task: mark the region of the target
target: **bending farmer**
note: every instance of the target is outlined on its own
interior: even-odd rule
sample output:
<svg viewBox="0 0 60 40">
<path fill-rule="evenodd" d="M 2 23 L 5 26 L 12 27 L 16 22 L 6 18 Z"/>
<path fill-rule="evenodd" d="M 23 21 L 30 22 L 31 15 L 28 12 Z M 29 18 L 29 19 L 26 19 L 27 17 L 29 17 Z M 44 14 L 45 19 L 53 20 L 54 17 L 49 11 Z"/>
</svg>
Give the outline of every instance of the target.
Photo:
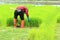
<svg viewBox="0 0 60 40">
<path fill-rule="evenodd" d="M 24 6 L 19 6 L 15 9 L 14 16 L 14 27 L 16 27 L 17 20 L 16 22 L 17 18 L 18 14 L 19 15 L 21 20 L 21 28 L 24 28 L 24 13 L 25 13 L 28 19 L 28 23 L 30 20 L 29 21 L 28 9 Z"/>
</svg>

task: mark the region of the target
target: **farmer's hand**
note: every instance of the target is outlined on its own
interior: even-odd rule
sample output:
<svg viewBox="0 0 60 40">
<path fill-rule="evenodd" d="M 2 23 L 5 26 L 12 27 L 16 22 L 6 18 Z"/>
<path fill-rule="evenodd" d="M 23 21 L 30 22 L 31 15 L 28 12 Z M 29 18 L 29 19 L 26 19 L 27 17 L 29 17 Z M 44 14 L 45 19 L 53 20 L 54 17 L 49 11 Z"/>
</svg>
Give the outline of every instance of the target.
<svg viewBox="0 0 60 40">
<path fill-rule="evenodd" d="M 28 17 L 27 16 L 28 22 L 30 22 L 30 18 Z"/>
</svg>

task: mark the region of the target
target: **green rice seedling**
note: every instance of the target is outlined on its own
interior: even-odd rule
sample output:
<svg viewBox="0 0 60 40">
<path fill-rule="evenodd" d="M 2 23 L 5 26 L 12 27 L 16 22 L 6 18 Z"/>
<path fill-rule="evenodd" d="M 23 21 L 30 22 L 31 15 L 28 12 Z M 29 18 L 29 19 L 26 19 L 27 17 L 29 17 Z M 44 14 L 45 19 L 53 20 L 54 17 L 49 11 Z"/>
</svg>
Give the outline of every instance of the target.
<svg viewBox="0 0 60 40">
<path fill-rule="evenodd" d="M 28 27 L 39 27 L 39 25 L 40 25 L 42 21 L 39 19 L 34 18 L 30 18 L 30 22 L 29 23 L 26 19 L 25 22 L 25 26 Z"/>
<path fill-rule="evenodd" d="M 13 26 L 13 18 L 8 18 L 7 21 L 7 26 Z"/>
<path fill-rule="evenodd" d="M 57 20 L 57 23 L 60 23 L 60 16 Z"/>
<path fill-rule="evenodd" d="M 32 18 L 31 19 L 29 23 L 25 18 L 25 27 L 39 27 L 39 26 L 41 23 L 40 19 Z M 7 21 L 7 26 L 13 26 L 13 18 L 8 18 Z M 17 18 L 17 25 L 20 25 L 21 24 L 21 20 L 18 20 Z"/>
</svg>

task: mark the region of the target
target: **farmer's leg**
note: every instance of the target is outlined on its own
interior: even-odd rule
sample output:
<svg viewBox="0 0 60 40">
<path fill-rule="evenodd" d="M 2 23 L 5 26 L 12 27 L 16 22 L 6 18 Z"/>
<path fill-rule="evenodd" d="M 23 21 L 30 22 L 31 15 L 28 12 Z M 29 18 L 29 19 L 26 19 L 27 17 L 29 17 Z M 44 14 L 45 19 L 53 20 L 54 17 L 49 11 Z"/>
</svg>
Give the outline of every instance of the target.
<svg viewBox="0 0 60 40">
<path fill-rule="evenodd" d="M 16 27 L 16 18 L 14 18 L 14 27 Z"/>
<path fill-rule="evenodd" d="M 21 28 L 24 28 L 24 20 L 21 20 Z"/>
<path fill-rule="evenodd" d="M 24 28 L 24 13 L 22 9 L 20 13 L 21 23 L 21 28 Z"/>
<path fill-rule="evenodd" d="M 14 15 L 14 27 L 16 27 L 16 25 L 17 21 L 16 23 L 18 14 L 17 10 L 15 10 Z"/>
</svg>

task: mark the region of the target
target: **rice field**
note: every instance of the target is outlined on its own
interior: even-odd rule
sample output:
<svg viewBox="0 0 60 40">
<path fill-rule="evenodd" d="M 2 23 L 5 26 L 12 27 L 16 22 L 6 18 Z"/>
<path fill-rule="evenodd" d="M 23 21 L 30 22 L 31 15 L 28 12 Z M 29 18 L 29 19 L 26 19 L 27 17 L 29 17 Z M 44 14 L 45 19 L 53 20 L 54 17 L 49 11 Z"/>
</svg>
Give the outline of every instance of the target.
<svg viewBox="0 0 60 40">
<path fill-rule="evenodd" d="M 28 9 L 29 10 L 30 22 L 27 21 L 27 19 L 26 15 L 24 15 L 25 19 L 25 28 L 21 29 L 23 28 L 13 28 L 13 19 L 14 15 L 12 14 L 14 14 L 14 10 L 11 10 L 11 8 L 15 8 L 19 5 L 15 4 L 2 4 L 4 5 L 0 5 L 0 28 L 1 26 L 0 31 L 0 40 L 55 40 L 55 29 L 57 27 L 55 27 L 58 19 L 58 22 L 59 22 L 58 18 L 59 20 L 60 15 L 59 12 L 60 14 L 60 7 L 55 6 L 51 5 L 50 5 L 36 6 L 28 4 L 25 5 Z M 19 23 L 20 21 L 19 16 L 18 18 L 18 24 L 21 24 Z M 32 27 L 32 28 L 31 29 L 31 27 Z M 24 36 L 24 34 L 25 34 L 25 35 Z"/>
</svg>

